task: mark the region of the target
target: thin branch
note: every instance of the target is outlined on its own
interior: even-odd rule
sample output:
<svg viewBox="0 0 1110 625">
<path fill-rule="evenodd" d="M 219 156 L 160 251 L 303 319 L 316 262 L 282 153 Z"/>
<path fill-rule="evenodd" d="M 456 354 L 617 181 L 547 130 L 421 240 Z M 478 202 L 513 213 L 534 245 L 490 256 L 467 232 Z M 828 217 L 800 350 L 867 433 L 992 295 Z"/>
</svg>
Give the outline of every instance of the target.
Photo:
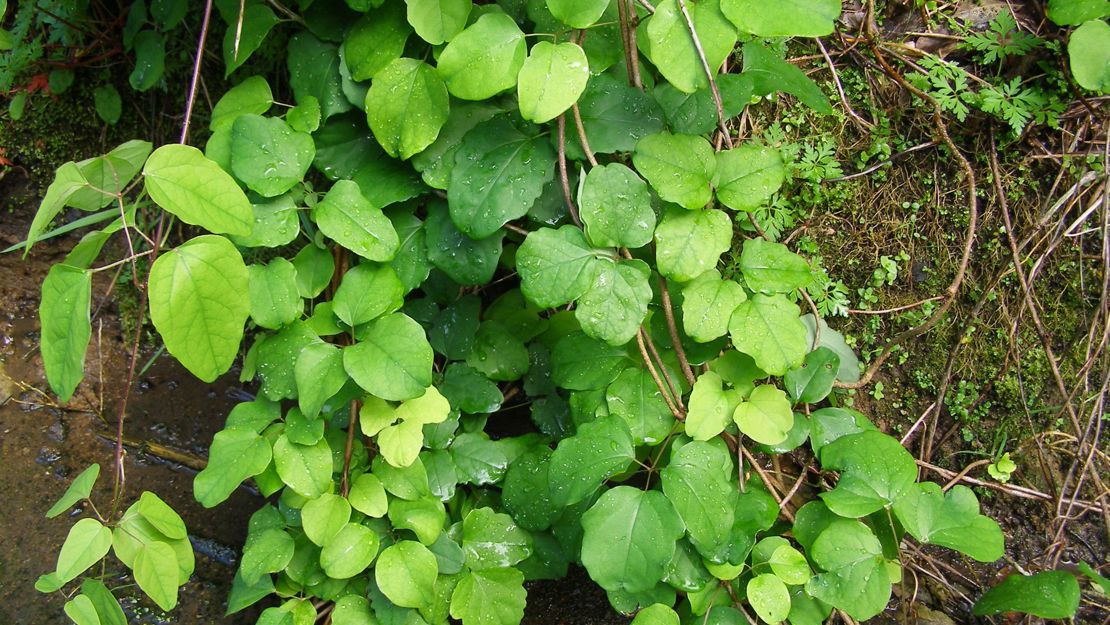
<svg viewBox="0 0 1110 625">
<path fill-rule="evenodd" d="M 691 368 L 679 335 L 672 303 L 669 293 L 666 279 L 660 274 L 659 282 L 664 314 L 674 350 L 680 364 L 683 373 L 690 385 L 693 385 L 696 381 L 696 377 Z"/>
<path fill-rule="evenodd" d="M 719 127 L 727 147 L 731 149 L 733 145 L 731 137 L 726 124 L 726 120 L 721 95 L 714 79 L 714 69 L 710 67 L 685 0 L 677 0 L 684 18 L 697 54 L 710 87 L 716 109 Z"/>
<path fill-rule="evenodd" d="M 582 148 L 586 156 L 588 161 L 592 167 L 597 167 L 598 163 L 590 146 L 577 102 L 575 102 L 571 107 L 575 123 L 577 134 Z"/>
<path fill-rule="evenodd" d="M 566 144 L 565 125 L 565 112 L 557 117 L 558 144 L 557 145 L 559 174 L 565 202 L 569 213 L 574 223 L 580 228 L 582 228 L 582 224 L 570 190 L 565 148 Z"/>
<path fill-rule="evenodd" d="M 644 339 L 644 331 L 641 327 L 636 334 L 637 342 L 641 356 L 652 378 L 660 392 L 666 404 L 676 419 L 682 422 L 685 418 L 685 414 L 678 407 L 672 399 L 651 358 L 648 353 Z"/>
</svg>

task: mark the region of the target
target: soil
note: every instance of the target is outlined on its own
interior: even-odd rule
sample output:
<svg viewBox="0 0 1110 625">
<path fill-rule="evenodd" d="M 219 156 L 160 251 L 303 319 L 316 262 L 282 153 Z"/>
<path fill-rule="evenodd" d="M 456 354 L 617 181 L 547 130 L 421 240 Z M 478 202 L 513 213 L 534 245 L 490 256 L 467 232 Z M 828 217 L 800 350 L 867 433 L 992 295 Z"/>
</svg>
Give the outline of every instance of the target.
<svg viewBox="0 0 1110 625">
<path fill-rule="evenodd" d="M 38 576 L 53 570 L 57 552 L 75 518 L 86 513 L 79 505 L 71 514 L 48 520 L 44 514 L 78 473 L 95 462 L 102 468 L 92 500 L 106 506 L 111 499 L 116 417 L 127 372 L 129 343 L 123 337 L 117 304 L 108 292 L 112 277 L 99 273 L 93 287 L 94 332 L 86 364 L 86 378 L 70 402 L 61 407 L 49 390 L 40 358 L 37 313 L 40 285 L 48 270 L 80 237 L 75 234 L 37 244 L 25 261 L 18 253 L 0 255 L 0 416 L 0 523 L 0 623 L 44 625 L 69 624 L 62 610 L 65 599 L 60 593 L 41 594 L 32 587 Z M 183 516 L 197 557 L 195 573 L 180 593 L 178 609 L 165 615 L 124 578 L 125 567 L 109 557 L 107 575 L 132 624 L 255 624 L 259 607 L 224 617 L 227 596 L 251 513 L 263 503 L 258 494 L 244 487 L 217 508 L 204 509 L 192 497 L 192 478 L 206 456 L 209 443 L 233 405 L 249 396 L 234 370 L 211 385 L 198 381 L 168 356 L 150 346 L 138 359 L 140 369 L 149 361 L 149 369 L 137 377 L 126 407 L 125 432 L 125 507 L 146 489 L 157 493 Z M 531 584 L 524 625 L 620 624 L 629 622 L 610 608 L 605 594 L 579 569 L 560 581 Z M 17 169 L 0 178 L 0 197 L 22 196 L 21 208 L 0 215 L 0 250 L 23 240 L 38 200 L 28 181 Z"/>
</svg>

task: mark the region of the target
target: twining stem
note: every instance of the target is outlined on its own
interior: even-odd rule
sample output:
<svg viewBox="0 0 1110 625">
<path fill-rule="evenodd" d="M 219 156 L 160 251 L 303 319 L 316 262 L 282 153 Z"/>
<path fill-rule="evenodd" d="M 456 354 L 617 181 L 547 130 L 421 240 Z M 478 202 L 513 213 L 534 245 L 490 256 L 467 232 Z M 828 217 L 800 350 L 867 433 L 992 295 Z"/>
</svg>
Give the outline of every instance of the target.
<svg viewBox="0 0 1110 625">
<path fill-rule="evenodd" d="M 685 0 L 677 0 L 682 13 L 700 62 L 709 84 L 716 109 L 719 129 L 726 145 L 730 149 L 734 146 L 726 122 L 726 118 L 723 107 L 723 102 L 718 88 L 714 79 L 715 71 L 709 64 Z"/>
<path fill-rule="evenodd" d="M 558 166 L 561 184 L 565 203 L 569 213 L 574 223 L 580 228 L 582 228 L 582 223 L 579 217 L 578 211 L 573 200 L 569 184 L 565 148 L 566 141 L 565 134 L 565 113 L 557 117 L 558 143 L 557 147 L 558 157 Z"/>
<path fill-rule="evenodd" d="M 349 493 L 349 482 L 350 466 L 353 453 L 353 448 L 354 440 L 358 426 L 357 422 L 360 405 L 359 400 L 353 400 L 350 405 L 347 435 L 344 450 L 344 459 L 341 477 L 341 484 L 340 489 L 342 497 L 346 497 Z"/>
<path fill-rule="evenodd" d="M 641 356 L 652 378 L 659 390 L 668 408 L 676 419 L 680 421 L 684 421 L 685 415 L 672 400 L 647 350 L 644 339 L 644 331 L 641 327 L 637 333 L 636 337 Z"/>
<path fill-rule="evenodd" d="M 660 274 L 659 281 L 664 313 L 671 339 L 674 348 L 684 375 L 689 383 L 693 385 L 696 379 L 682 345 L 678 331 L 673 308 L 666 279 Z"/>
<path fill-rule="evenodd" d="M 577 102 L 571 105 L 571 107 L 579 140 L 587 159 L 592 167 L 597 167 L 598 163 L 590 146 L 586 133 Z"/>
</svg>

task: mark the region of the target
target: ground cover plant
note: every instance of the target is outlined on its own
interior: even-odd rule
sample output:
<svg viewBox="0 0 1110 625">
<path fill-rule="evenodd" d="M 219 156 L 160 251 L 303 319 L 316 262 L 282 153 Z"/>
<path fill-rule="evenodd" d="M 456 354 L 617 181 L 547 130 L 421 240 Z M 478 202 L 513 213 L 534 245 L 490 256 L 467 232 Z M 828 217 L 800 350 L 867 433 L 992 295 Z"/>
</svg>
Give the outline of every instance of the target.
<svg viewBox="0 0 1110 625">
<path fill-rule="evenodd" d="M 212 382 L 242 357 L 242 380 L 257 382 L 257 397 L 231 411 L 192 487 L 199 503 L 215 507 L 248 479 L 269 500 L 252 518 L 228 607 L 233 612 L 273 596 L 259 623 L 518 623 L 526 600 L 525 580 L 556 578 L 580 563 L 618 609 L 641 623 L 819 623 L 831 618 L 866 620 L 883 612 L 902 577 L 904 544 L 938 545 L 983 563 L 1003 557 L 1003 533 L 968 486 L 919 480 L 917 462 L 902 444 L 845 403 L 847 390 L 865 387 L 900 343 L 935 325 L 959 292 L 962 270 L 934 311 L 901 336 L 883 342 L 865 364 L 823 317 L 846 308 L 828 293 L 828 277 L 818 261 L 792 249 L 761 219 L 779 202 L 789 169 L 779 148 L 732 125 L 763 99 L 790 98 L 819 117 L 835 110 L 822 89 L 781 55 L 783 44 L 833 33 L 842 7 L 826 0 L 771 5 L 743 0 L 638 2 L 317 2 L 299 4 L 215 2 L 203 17 L 227 23 L 222 54 L 230 74 L 281 21 L 289 32 L 287 76 L 245 75 L 213 104 L 204 150 L 187 145 L 202 57 L 198 53 L 180 142 L 156 147 L 140 139 L 58 170 L 27 236 L 26 253 L 45 236 L 66 206 L 90 213 L 79 225 L 95 225 L 42 285 L 42 351 L 51 387 L 65 401 L 83 378 L 93 275 L 127 266 L 164 348 L 200 379 Z M 90 569 L 111 551 L 158 606 L 170 611 L 192 568 L 192 553 L 181 518 L 152 492 L 123 511 L 122 439 L 112 500 L 76 523 L 39 589 L 67 593 L 66 613 L 78 624 L 125 622 L 111 591 Z M 977 615 L 1017 611 L 1055 619 L 1076 614 L 1081 586 L 1070 572 L 1010 576 L 975 603 Z M 954 106 L 944 96 L 961 75 L 921 62 L 922 79 L 898 79 L 938 116 Z M 1082 89 L 1103 89 L 1092 46 L 1069 48 L 1071 72 Z M 804 459 L 795 483 L 785 484 L 760 459 L 788 454 Z M 51 516 L 89 497 L 99 466 L 79 476 Z M 1019 133 L 1027 118 L 980 94 L 974 103 Z M 874 273 L 873 288 L 895 282 L 898 264 L 888 257 Z M 100 260 L 111 236 L 126 240 L 125 258 Z M 1085 7 L 1080 28 L 1097 31 L 1105 14 Z M 936 141 L 968 164 L 941 124 Z M 804 157 L 813 172 L 823 158 L 817 149 Z M 974 234 L 977 206 L 972 192 L 968 218 Z M 1015 54 L 980 41 L 985 54 Z M 273 95 L 287 83 L 291 103 Z"/>
</svg>

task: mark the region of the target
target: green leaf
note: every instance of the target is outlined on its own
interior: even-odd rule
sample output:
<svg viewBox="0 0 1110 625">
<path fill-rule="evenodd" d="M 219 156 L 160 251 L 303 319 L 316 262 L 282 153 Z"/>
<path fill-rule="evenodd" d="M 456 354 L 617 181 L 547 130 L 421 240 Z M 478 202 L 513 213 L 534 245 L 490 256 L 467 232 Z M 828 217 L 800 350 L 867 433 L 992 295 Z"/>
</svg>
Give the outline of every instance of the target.
<svg viewBox="0 0 1110 625">
<path fill-rule="evenodd" d="M 785 583 L 773 574 L 763 574 L 753 577 L 746 585 L 746 597 L 758 616 L 766 622 L 771 623 L 777 623 L 785 620 L 789 614 L 791 606 L 791 600 L 789 591 Z"/>
<path fill-rule="evenodd" d="M 231 236 L 232 241 L 242 247 L 280 247 L 291 243 L 300 233 L 300 225 L 298 219 L 298 209 L 290 193 L 261 203 L 253 203 L 254 224 L 251 234 L 247 236 Z"/>
<path fill-rule="evenodd" d="M 249 201 L 233 179 L 214 162 L 208 159 L 198 150 L 189 146 L 172 144 L 160 147 L 151 154 L 143 170 L 146 189 L 154 202 L 186 223 L 199 226 L 212 232 L 239 235 L 250 235 L 254 220 L 254 215 Z"/>
<path fill-rule="evenodd" d="M 368 123 L 375 137 L 387 153 L 394 158 L 407 159 L 420 152 L 433 143 L 447 120 L 449 111 L 449 98 L 445 85 L 433 67 L 416 59 L 398 58 L 378 72 L 366 96 L 366 107 Z"/>
<path fill-rule="evenodd" d="M 521 277 L 521 291 L 532 303 L 544 308 L 560 306 L 580 297 L 592 286 L 600 268 L 594 252 L 581 230 L 569 224 L 558 229 L 542 228 L 530 233 L 517 251 L 516 264 Z"/>
<path fill-rule="evenodd" d="M 1080 599 L 1080 589 L 1078 583 L 1073 575 L 1064 571 L 1044 571 L 1030 576 L 1018 575 L 1010 575 L 1002 582 L 985 593 L 973 607 L 973 613 L 979 617 L 1007 612 L 1019 612 L 1033 615 L 1048 619 L 1065 619 L 1073 617 L 1078 610 Z"/>
<path fill-rule="evenodd" d="M 433 495 L 428 496 L 412 501 L 397 499 L 390 500 L 388 511 L 388 517 L 394 528 L 408 530 L 414 533 L 419 541 L 425 545 L 432 545 L 438 537 L 442 535 L 447 521 L 447 515 L 443 502 Z"/>
<path fill-rule="evenodd" d="M 532 540 L 529 534 L 518 527 L 509 515 L 496 513 L 491 508 L 478 508 L 469 512 L 463 520 L 462 548 L 465 553 L 467 567 L 472 571 L 492 569 L 512 566 L 528 558 L 532 552 Z"/>
<path fill-rule="evenodd" d="M 348 498 L 351 505 L 354 509 L 370 517 L 379 518 L 387 513 L 388 502 L 386 493 L 378 476 L 371 473 L 364 473 L 353 480 Z"/>
<path fill-rule="evenodd" d="M 544 185 L 553 178 L 556 158 L 549 139 L 517 124 L 505 116 L 499 116 L 477 126 L 466 135 L 456 154 L 447 193 L 451 217 L 460 230 L 472 238 L 481 239 L 492 235 L 506 223 L 525 215 L 542 192 Z"/>
<path fill-rule="evenodd" d="M 249 265 L 248 270 L 249 295 L 251 308 L 250 316 L 261 327 L 272 329 L 279 329 L 284 325 L 298 319 L 303 312 L 304 306 L 297 288 L 297 271 L 293 264 L 284 258 L 277 257 L 265 265 Z"/>
<path fill-rule="evenodd" d="M 382 429 L 378 436 L 378 445 L 384 460 L 395 467 L 407 467 L 415 461 L 420 451 L 423 440 L 423 434 L 422 425 L 416 422 L 402 422 Z"/>
<path fill-rule="evenodd" d="M 741 432 L 757 442 L 769 445 L 781 443 L 793 427 L 794 419 L 790 402 L 787 398 L 785 392 L 769 384 L 758 385 L 747 398 L 736 407 L 733 418 Z"/>
<path fill-rule="evenodd" d="M 593 390 L 606 388 L 624 368 L 630 365 L 630 359 L 624 350 L 592 338 L 580 332 L 575 332 L 559 340 L 552 353 L 552 378 L 555 383 L 568 390 Z"/>
<path fill-rule="evenodd" d="M 675 543 L 684 533 L 683 522 L 666 496 L 656 491 L 643 491 L 627 486 L 619 486 L 604 493 L 596 503 L 583 515 L 581 523 L 584 531 L 582 546 L 582 562 L 593 580 L 607 590 L 634 593 L 652 589 L 665 575 L 665 568 L 675 551 Z"/>
<path fill-rule="evenodd" d="M 440 391 L 450 400 L 452 406 L 463 413 L 472 414 L 481 414 L 497 412 L 505 398 L 498 387 L 491 380 L 474 368 L 460 363 L 452 363 L 446 370 Z"/>
<path fill-rule="evenodd" d="M 280 20 L 269 6 L 261 3 L 250 3 L 245 5 L 242 13 L 241 26 L 228 27 L 222 43 L 222 51 L 225 68 L 225 77 L 243 65 L 264 42 L 272 29 Z"/>
<path fill-rule="evenodd" d="M 268 578 L 267 574 L 282 571 L 289 564 L 295 553 L 295 546 L 294 539 L 280 527 L 271 527 L 256 530 L 252 528 L 248 535 L 240 565 L 240 573 L 247 583 L 254 584 L 260 580 Z"/>
<path fill-rule="evenodd" d="M 471 238 L 459 230 L 449 216 L 447 208 L 440 203 L 434 203 L 428 209 L 428 216 L 425 223 L 427 254 L 430 262 L 454 281 L 462 285 L 473 285 L 484 284 L 490 281 L 495 273 L 502 250 L 503 231 L 499 231 L 488 237 L 476 240 Z"/>
<path fill-rule="evenodd" d="M 632 625 L 680 625 L 679 615 L 669 606 L 663 604 L 655 603 L 638 611 L 632 621 Z"/>
<path fill-rule="evenodd" d="M 243 326 L 250 311 L 250 304 L 245 294 L 249 292 L 248 271 L 238 250 L 225 238 L 213 235 L 204 235 L 192 239 L 160 256 L 151 267 L 149 281 L 151 319 L 164 341 L 167 349 L 191 372 L 205 382 L 210 382 L 229 369 L 238 352 L 243 333 Z"/>
<path fill-rule="evenodd" d="M 728 451 L 722 444 L 694 441 L 683 446 L 673 453 L 669 465 L 661 471 L 663 491 L 684 523 L 691 542 L 702 557 L 712 562 L 721 563 L 727 560 L 736 503 L 732 461 Z"/>
<path fill-rule="evenodd" d="M 502 12 L 487 12 L 450 41 L 440 54 L 437 69 L 451 94 L 461 100 L 483 100 L 516 86 L 517 76 L 525 60 L 526 45 L 523 33 L 512 18 Z"/>
<path fill-rule="evenodd" d="M 711 185 L 715 175 L 717 165 L 711 145 L 701 136 L 673 135 L 668 132 L 646 136 L 637 143 L 633 157 L 633 161 L 637 169 L 651 184 L 663 200 L 676 203 L 688 209 L 698 209 L 707 205 L 712 197 Z"/>
<path fill-rule="evenodd" d="M 460 481 L 477 485 L 493 484 L 501 481 L 509 464 L 509 460 L 501 446 L 496 442 L 491 440 L 483 433 L 462 433 L 455 439 L 450 448 L 451 456 L 458 470 Z"/>
<path fill-rule="evenodd" d="M 812 271 L 804 258 L 792 252 L 783 244 L 767 241 L 761 238 L 745 240 L 740 261 L 740 266 L 746 284 L 754 291 L 768 293 L 788 293 L 800 288 L 805 288 L 814 281 Z"/>
<path fill-rule="evenodd" d="M 91 600 L 99 619 L 100 625 L 127 625 L 127 619 L 118 601 L 104 583 L 95 579 L 86 578 L 81 585 L 81 594 Z"/>
<path fill-rule="evenodd" d="M 435 583 L 438 570 L 435 555 L 423 545 L 417 542 L 405 540 L 397 542 L 383 550 L 379 556 L 374 573 L 377 584 L 382 592 L 390 601 L 398 606 L 420 609 L 430 607 L 435 598 Z"/>
<path fill-rule="evenodd" d="M 716 73 L 735 46 L 737 37 L 736 28 L 722 13 L 718 0 L 687 1 L 685 4 L 701 44 L 701 51 L 694 46 L 688 24 L 677 0 L 665 0 L 657 5 L 654 14 L 647 20 L 646 35 L 650 43 L 646 52 L 653 63 L 668 82 L 683 92 L 690 93 L 709 85 L 701 59 L 703 53 L 708 66 Z"/>
<path fill-rule="evenodd" d="M 1062 26 L 1076 26 L 1093 19 L 1099 19 L 1110 15 L 1110 1 L 1106 0 L 1049 0 L 1047 10 L 1048 17 L 1055 23 Z"/>
<path fill-rule="evenodd" d="M 314 96 L 306 96 L 303 102 L 292 108 L 286 113 L 286 122 L 294 131 L 308 133 L 314 132 L 319 128 L 321 119 L 321 114 L 319 102 Z"/>
<path fill-rule="evenodd" d="M 1086 89 L 1099 92 L 1110 92 L 1110 24 L 1102 20 L 1090 20 L 1078 27 L 1069 37 L 1068 50 L 1070 69 L 1077 83 Z"/>
<path fill-rule="evenodd" d="M 721 8 L 725 15 L 741 30 L 763 38 L 786 37 L 822 37 L 832 33 L 836 20 L 840 17 L 841 7 L 839 0 L 787 0 L 770 4 L 756 0 L 723 0 Z"/>
<path fill-rule="evenodd" d="M 326 574 L 332 579 L 348 579 L 361 573 L 367 569 L 378 554 L 379 542 L 378 535 L 368 527 L 355 523 L 347 523 L 326 543 L 320 553 L 320 564 Z"/>
<path fill-rule="evenodd" d="M 833 521 L 820 533 L 809 552 L 817 566 L 826 571 L 812 578 L 806 585 L 806 589 L 811 596 L 841 609 L 858 620 L 866 620 L 882 612 L 888 602 L 891 592 L 891 584 L 887 575 L 881 545 L 870 529 L 858 521 L 839 519 Z"/>
<path fill-rule="evenodd" d="M 579 209 L 588 239 L 594 245 L 601 247 L 619 247 L 638 248 L 650 243 L 655 227 L 656 219 L 647 185 L 635 172 L 619 162 L 592 168 L 583 182 L 579 199 Z"/>
<path fill-rule="evenodd" d="M 94 605 L 90 598 L 83 594 L 79 594 L 72 599 L 66 602 L 63 606 L 63 610 L 68 617 L 77 625 L 102 625 Z"/>
<path fill-rule="evenodd" d="M 343 349 L 344 367 L 357 384 L 369 393 L 386 400 L 399 401 L 421 396 L 432 383 L 433 353 L 421 325 L 399 312 L 374 319 L 360 333 L 358 343 Z"/>
<path fill-rule="evenodd" d="M 237 571 L 233 579 L 227 603 L 226 615 L 237 613 L 269 596 L 274 593 L 275 589 L 271 576 L 263 576 L 253 585 L 247 583 L 243 578 L 241 572 Z M 121 625 L 126 625 L 126 621 L 122 621 Z"/>
<path fill-rule="evenodd" d="M 799 585 L 804 584 L 813 576 L 809 565 L 804 555 L 789 544 L 782 544 L 773 551 L 768 561 L 774 574 L 786 583 L 792 585 Z"/>
<path fill-rule="evenodd" d="M 561 509 L 553 499 L 549 481 L 549 460 L 553 452 L 548 447 L 538 447 L 524 453 L 511 463 L 506 473 L 502 486 L 502 500 L 505 508 L 522 527 L 537 532 L 547 529 L 560 514 Z"/>
<path fill-rule="evenodd" d="M 481 301 L 477 296 L 469 295 L 463 297 L 439 311 L 436 315 L 428 331 L 429 341 L 435 351 L 451 360 L 461 360 L 467 358 L 473 347 L 476 333 L 479 327 L 479 315 L 481 311 Z"/>
<path fill-rule="evenodd" d="M 24 253 L 25 259 L 33 244 L 40 239 L 51 223 L 65 207 L 70 199 L 89 184 L 77 164 L 71 161 L 66 163 L 59 167 L 52 182 L 47 189 L 33 219 L 27 235 L 27 246 Z"/>
<path fill-rule="evenodd" d="M 708 342 L 727 334 L 731 317 L 736 308 L 748 298 L 744 290 L 739 284 L 730 280 L 722 280 L 716 271 L 707 271 L 682 288 L 682 313 L 683 329 L 688 336 L 698 342 Z"/>
<path fill-rule="evenodd" d="M 354 327 L 400 309 L 404 302 L 404 287 L 391 266 L 372 263 L 361 263 L 345 272 L 333 299 L 335 316 L 348 325 Z"/>
<path fill-rule="evenodd" d="M 548 471 L 552 498 L 555 503 L 564 507 L 573 505 L 585 499 L 609 478 L 625 469 L 634 458 L 634 450 L 630 433 L 622 421 L 613 416 L 581 425 L 575 435 L 561 440 L 552 455 Z"/>
<path fill-rule="evenodd" d="M 244 480 L 261 473 L 270 465 L 272 454 L 270 443 L 256 432 L 252 430 L 226 429 L 216 433 L 209 450 L 208 464 L 194 477 L 193 488 L 194 497 L 206 508 L 210 508 L 226 500 L 230 495 Z"/>
<path fill-rule="evenodd" d="M 310 344 L 301 350 L 294 366 L 294 373 L 297 390 L 298 406 L 306 418 L 313 419 L 317 416 L 327 400 L 340 391 L 349 379 L 344 367 L 342 352 L 338 346 L 322 342 Z"/>
<path fill-rule="evenodd" d="M 307 537 L 315 544 L 321 546 L 325 545 L 347 525 L 351 515 L 351 506 L 345 498 L 338 495 L 326 493 L 305 503 L 301 510 L 301 523 Z"/>
<path fill-rule="evenodd" d="M 435 142 L 422 152 L 413 157 L 412 164 L 420 172 L 425 183 L 434 188 L 443 190 L 447 189 L 455 162 L 454 158 L 464 136 L 476 125 L 505 110 L 486 102 L 468 102 L 458 101 L 451 105 L 447 121 L 441 130 Z"/>
<path fill-rule="evenodd" d="M 374 78 L 393 61 L 401 57 L 411 30 L 406 20 L 405 12 L 400 2 L 388 2 L 367 13 L 353 25 L 346 35 L 343 45 L 343 55 L 353 80 L 360 81 Z"/>
<path fill-rule="evenodd" d="M 624 345 L 636 335 L 646 316 L 653 294 L 649 282 L 650 268 L 644 261 L 634 259 L 620 262 L 598 262 L 599 269 L 592 285 L 579 300 L 575 315 L 586 334 L 615 346 Z"/>
<path fill-rule="evenodd" d="M 391 260 L 399 247 L 400 242 L 397 233 L 389 219 L 366 199 L 355 182 L 348 180 L 339 180 L 328 192 L 324 198 L 315 208 L 314 215 L 320 231 L 344 247 L 371 261 L 384 262 Z"/>
<path fill-rule="evenodd" d="M 113 85 L 106 84 L 98 87 L 94 90 L 94 107 L 99 117 L 109 125 L 113 125 L 117 123 L 122 113 L 122 103 L 119 93 Z"/>
<path fill-rule="evenodd" d="M 660 274 L 679 282 L 687 282 L 714 268 L 722 253 L 730 250 L 732 237 L 732 222 L 724 212 L 712 209 L 689 211 L 671 207 L 666 212 L 655 233 L 657 268 Z"/>
<path fill-rule="evenodd" d="M 500 381 L 508 381 L 517 380 L 525 374 L 529 366 L 528 351 L 524 343 L 499 321 L 491 320 L 482 323 L 475 336 L 472 350 L 466 359 L 467 364 L 482 373 L 491 380 Z"/>
<path fill-rule="evenodd" d="M 140 589 L 164 611 L 172 610 L 178 603 L 178 566 L 176 554 L 171 546 L 161 542 L 151 542 L 141 548 L 135 558 L 133 569 L 134 578 Z"/>
<path fill-rule="evenodd" d="M 810 443 L 814 453 L 819 456 L 824 446 L 846 435 L 877 429 L 860 413 L 851 409 L 827 407 L 816 410 L 810 416 Z"/>
<path fill-rule="evenodd" d="M 520 571 L 514 568 L 468 571 L 459 582 L 452 594 L 450 604 L 450 613 L 453 618 L 460 619 L 464 625 L 512 625 L 520 622 L 523 617 L 527 593 L 523 586 L 524 576 Z"/>
<path fill-rule="evenodd" d="M 785 374 L 784 383 L 790 395 L 796 403 L 817 403 L 829 395 L 835 382 L 840 364 L 840 357 L 827 347 L 820 347 L 806 355 L 803 365 L 799 368 L 792 369 Z"/>
<path fill-rule="evenodd" d="M 235 121 L 242 115 L 250 114 L 261 115 L 265 113 L 271 108 L 273 101 L 272 93 L 269 84 L 263 76 L 252 76 L 247 78 L 227 91 L 218 101 L 212 111 L 209 127 L 214 132 L 224 128 L 230 128 Z"/>
<path fill-rule="evenodd" d="M 143 545 L 156 542 L 167 544 L 174 550 L 177 564 L 177 585 L 186 583 L 194 571 L 195 559 L 190 541 L 186 539 L 172 540 L 157 530 L 137 512 L 137 503 L 127 509 L 112 533 L 112 546 L 114 554 L 124 565 L 134 569 L 136 556 Z"/>
<path fill-rule="evenodd" d="M 145 490 L 136 505 L 138 513 L 157 530 L 173 541 L 187 538 L 187 531 L 183 520 L 173 509 L 154 493 Z"/>
<path fill-rule="evenodd" d="M 717 187 L 717 198 L 722 204 L 736 210 L 751 211 L 763 205 L 783 184 L 785 177 L 785 168 L 779 151 L 769 147 L 748 145 L 716 153 L 718 182 Z"/>
<path fill-rule="evenodd" d="M 276 469 L 283 482 L 296 493 L 308 498 L 318 497 L 328 491 L 332 485 L 332 462 L 331 451 L 325 438 L 313 445 L 302 445 L 290 442 L 286 436 L 282 435 L 275 441 L 273 449 L 273 458 Z"/>
<path fill-rule="evenodd" d="M 739 351 L 752 357 L 759 368 L 771 375 L 784 375 L 789 369 L 801 366 L 809 347 L 804 326 L 800 320 L 797 306 L 781 294 L 771 296 L 756 294 L 741 304 L 734 312 L 729 324 L 729 331 L 734 347 Z"/>
<path fill-rule="evenodd" d="M 590 74 L 587 56 L 578 44 L 567 42 L 558 44 L 542 41 L 535 44 L 521 67 L 517 81 L 518 104 L 523 118 L 538 124 L 550 121 L 570 108 L 579 99 L 585 88 Z"/>
<path fill-rule="evenodd" d="M 92 275 L 90 271 L 60 264 L 51 267 L 42 285 L 42 297 L 39 308 L 39 316 L 41 324 L 41 348 L 44 367 L 52 389 L 58 394 L 60 401 L 67 402 L 84 376 L 85 357 L 91 337 L 90 307 Z"/>
<path fill-rule="evenodd" d="M 287 64 L 289 71 L 289 83 L 298 102 L 304 101 L 309 96 L 315 97 L 319 102 L 323 119 L 351 109 L 351 104 L 344 95 L 341 88 L 340 60 L 339 50 L 334 44 L 322 42 L 308 32 L 300 32 L 289 40 L 287 48 Z M 352 55 L 348 53 L 347 59 L 351 59 Z"/>
<path fill-rule="evenodd" d="M 231 165 L 233 174 L 252 190 L 264 197 L 274 197 L 284 193 L 302 181 L 315 156 L 315 147 L 310 134 L 293 131 L 284 120 L 252 114 L 246 114 L 238 117 L 233 123 L 231 133 Z"/>
<path fill-rule="evenodd" d="M 60 583 L 64 584 L 74 579 L 106 555 L 112 543 L 112 532 L 97 520 L 85 517 L 79 520 L 72 526 L 58 554 L 57 563 L 55 572 Z"/>
<path fill-rule="evenodd" d="M 129 83 L 133 89 L 140 92 L 149 90 L 160 81 L 164 72 L 165 54 L 165 40 L 162 34 L 152 30 L 143 30 L 136 35 L 134 40 L 135 66 L 129 76 Z"/>
<path fill-rule="evenodd" d="M 622 371 L 606 390 L 606 405 L 611 415 L 621 418 L 628 426 L 636 445 L 655 445 L 664 441 L 674 426 L 675 420 L 664 400 L 661 392 L 647 370 L 634 368 L 629 368 Z"/>
<path fill-rule="evenodd" d="M 822 499 L 831 510 L 841 516 L 857 518 L 892 505 L 911 490 L 916 479 L 917 469 L 913 457 L 896 439 L 876 431 L 867 431 L 842 437 L 821 449 L 820 459 L 824 469 L 841 471 L 840 480 L 833 490 L 821 494 Z"/>
<path fill-rule="evenodd" d="M 610 0 L 552 0 L 545 4 L 553 17 L 574 28 L 585 29 L 596 23 L 602 16 L 610 5 Z"/>
<path fill-rule="evenodd" d="M 67 489 L 54 505 L 48 510 L 45 516 L 49 518 L 55 518 L 80 501 L 89 497 L 99 475 L 100 467 L 98 463 L 93 463 L 74 478 Z"/>
<path fill-rule="evenodd" d="M 692 438 L 699 441 L 707 441 L 717 436 L 726 428 L 732 417 L 731 411 L 734 405 L 724 391 L 722 377 L 713 371 L 707 371 L 699 376 L 695 382 L 690 396 L 687 416 L 684 423 L 685 433 Z"/>
<path fill-rule="evenodd" d="M 652 98 L 642 91 L 608 74 L 592 76 L 578 104 L 584 128 L 591 148 L 595 154 L 607 154 L 617 152 L 631 152 L 642 137 L 663 131 L 664 127 L 663 112 Z M 567 158 L 583 160 L 585 156 L 575 132 L 567 131 Z"/>
<path fill-rule="evenodd" d="M 744 70 L 743 74 L 751 77 L 755 95 L 763 96 L 782 91 L 795 96 L 804 104 L 821 114 L 832 114 L 833 110 L 827 98 L 815 82 L 797 67 L 778 57 L 757 42 L 748 42 L 743 47 Z"/>
<path fill-rule="evenodd" d="M 979 513 L 979 503 L 973 492 L 965 486 L 957 485 L 944 494 L 936 483 L 927 482 L 918 484 L 894 504 L 894 511 L 902 525 L 910 534 L 923 543 L 935 544 L 954 549 L 981 562 L 992 562 L 1002 557 L 1004 550 L 1004 537 L 997 522 Z"/>
<path fill-rule="evenodd" d="M 406 0 L 407 10 L 407 20 L 417 34 L 429 44 L 438 45 L 448 42 L 461 32 L 465 27 L 473 6 L 472 0 Z"/>
</svg>

